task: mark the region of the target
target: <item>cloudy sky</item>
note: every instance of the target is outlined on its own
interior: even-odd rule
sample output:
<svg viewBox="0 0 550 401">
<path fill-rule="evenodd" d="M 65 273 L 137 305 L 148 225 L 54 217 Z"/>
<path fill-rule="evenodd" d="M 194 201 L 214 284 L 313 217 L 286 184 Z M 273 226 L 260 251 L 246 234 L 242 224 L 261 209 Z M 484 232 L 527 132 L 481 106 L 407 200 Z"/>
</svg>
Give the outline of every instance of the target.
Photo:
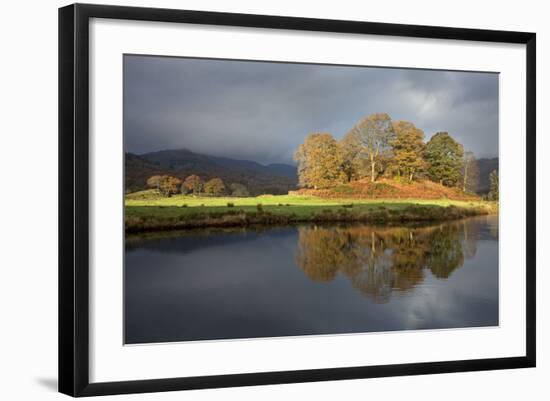
<svg viewBox="0 0 550 401">
<path fill-rule="evenodd" d="M 265 164 L 277 162 L 291 163 L 293 152 L 309 133 L 317 131 L 329 132 L 340 139 L 361 118 L 373 113 L 386 112 L 395 120 L 407 120 L 424 130 L 427 140 L 437 131 L 447 131 L 478 157 L 498 156 L 498 74 L 402 69 L 195 59 L 126 55 L 124 59 L 124 124 L 125 150 L 139 154 L 160 150 L 186 148 L 198 153 L 252 160 Z"/>
</svg>

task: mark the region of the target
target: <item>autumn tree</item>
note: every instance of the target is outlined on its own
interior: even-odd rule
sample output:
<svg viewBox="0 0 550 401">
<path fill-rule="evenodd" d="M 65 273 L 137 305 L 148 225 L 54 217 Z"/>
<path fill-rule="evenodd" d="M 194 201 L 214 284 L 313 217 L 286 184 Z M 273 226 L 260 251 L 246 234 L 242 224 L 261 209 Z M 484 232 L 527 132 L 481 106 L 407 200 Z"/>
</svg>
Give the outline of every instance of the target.
<svg viewBox="0 0 550 401">
<path fill-rule="evenodd" d="M 332 230 L 322 228 L 318 230 L 310 227 L 298 227 L 299 234 L 296 255 L 296 263 L 311 280 L 322 282 L 330 282 L 336 277 L 343 262 L 340 258 L 346 256 L 340 249 L 352 249 L 346 244 L 347 237 L 343 236 Z"/>
<path fill-rule="evenodd" d="M 179 178 L 166 175 L 160 176 L 159 186 L 159 190 L 162 194 L 166 196 L 170 196 L 179 192 L 180 192 L 180 187 L 182 182 Z"/>
<path fill-rule="evenodd" d="M 231 184 L 230 185 L 231 195 L 237 197 L 246 197 L 250 196 L 249 192 L 246 186 L 240 183 L 233 183 Z"/>
<path fill-rule="evenodd" d="M 200 193 L 202 189 L 203 183 L 200 177 L 196 175 L 191 175 L 187 177 L 186 177 L 182 184 L 182 194 L 185 190 L 185 193 L 189 193 L 198 194 Z"/>
<path fill-rule="evenodd" d="M 431 180 L 438 182 L 443 185 L 450 186 L 454 186 L 459 185 L 461 178 L 461 172 L 463 164 L 463 157 L 464 153 L 463 146 L 452 138 L 447 132 L 438 132 L 428 141 L 424 155 L 425 159 L 428 164 L 428 174 Z"/>
<path fill-rule="evenodd" d="M 218 196 L 222 195 L 225 191 L 225 185 L 222 180 L 223 179 L 217 178 L 213 178 L 205 183 L 204 186 L 204 192 L 209 195 Z"/>
<path fill-rule="evenodd" d="M 410 182 L 412 181 L 415 174 L 425 169 L 426 163 L 423 158 L 423 154 L 425 147 L 424 140 L 424 132 L 420 129 L 416 127 L 412 123 L 405 121 L 395 121 L 393 124 L 393 129 L 395 133 L 395 137 L 390 143 L 392 147 L 393 159 L 393 163 L 397 169 L 399 175 L 404 174 Z"/>
<path fill-rule="evenodd" d="M 479 182 L 479 169 L 477 160 L 472 152 L 469 151 L 464 153 L 464 163 L 462 175 L 463 175 L 463 192 L 469 192 L 474 193 L 478 190 Z"/>
<path fill-rule="evenodd" d="M 152 176 L 147 179 L 147 185 L 152 188 L 154 188 L 160 191 L 160 184 L 162 177 L 163 176 L 157 175 L 153 176 Z"/>
<path fill-rule="evenodd" d="M 378 303 L 388 302 L 393 294 L 402 291 L 407 291 L 422 283 L 425 278 L 425 269 L 430 269 L 433 275 L 439 278 L 447 278 L 464 263 L 464 255 L 458 229 L 462 226 L 438 226 L 417 228 L 399 227 L 386 227 L 352 226 L 350 227 L 299 227 L 295 262 L 309 278 L 316 281 L 330 282 L 340 275 L 348 278 L 355 289 Z"/>
<path fill-rule="evenodd" d="M 306 137 L 304 143 L 300 145 L 294 156 L 298 164 L 299 185 L 303 187 L 324 188 L 330 187 L 345 182 L 345 176 L 343 170 L 343 156 L 341 147 L 335 139 L 328 133 L 312 133 Z"/>
<path fill-rule="evenodd" d="M 356 136 L 351 135 L 347 135 L 339 142 L 342 153 L 343 160 L 342 163 L 342 170 L 347 182 L 360 179 L 366 176 L 370 175 L 370 166 L 366 159 L 359 157 L 360 146 Z"/>
<path fill-rule="evenodd" d="M 375 181 L 377 164 L 380 164 L 383 155 L 391 149 L 390 145 L 395 136 L 391 119 L 389 115 L 385 113 L 373 114 L 360 120 L 345 136 L 344 142 L 348 144 L 348 149 L 355 149 L 347 154 L 354 160 L 360 158 L 366 158 L 370 166 L 371 183 Z"/>
<path fill-rule="evenodd" d="M 490 190 L 488 195 L 488 199 L 494 201 L 498 201 L 499 199 L 499 177 L 498 172 L 497 170 L 493 170 L 490 174 L 489 178 L 490 182 Z"/>
</svg>

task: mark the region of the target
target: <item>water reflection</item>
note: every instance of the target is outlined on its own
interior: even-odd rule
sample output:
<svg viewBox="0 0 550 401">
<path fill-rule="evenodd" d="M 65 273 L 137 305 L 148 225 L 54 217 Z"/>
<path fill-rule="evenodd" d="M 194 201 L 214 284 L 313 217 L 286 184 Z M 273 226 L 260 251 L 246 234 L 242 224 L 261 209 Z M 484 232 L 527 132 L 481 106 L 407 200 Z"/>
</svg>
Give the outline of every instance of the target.
<svg viewBox="0 0 550 401">
<path fill-rule="evenodd" d="M 355 289 L 379 303 L 387 302 L 394 291 L 400 292 L 408 291 L 424 281 L 425 270 L 429 270 L 437 279 L 446 279 L 458 268 L 463 265 L 465 258 L 473 258 L 476 254 L 479 237 L 479 225 L 464 221 L 427 227 L 375 227 L 362 225 L 349 227 L 299 227 L 299 233 L 296 263 L 310 279 L 322 282 L 332 281 L 340 273 L 347 277 Z"/>
<path fill-rule="evenodd" d="M 178 233 L 153 233 L 126 238 L 124 293 L 125 343 L 138 343 L 244 338 L 422 329 L 489 326 L 498 325 L 498 218 L 491 216 L 426 226 L 375 227 L 366 225 L 330 226 L 296 226 L 216 230 L 190 230 Z"/>
</svg>

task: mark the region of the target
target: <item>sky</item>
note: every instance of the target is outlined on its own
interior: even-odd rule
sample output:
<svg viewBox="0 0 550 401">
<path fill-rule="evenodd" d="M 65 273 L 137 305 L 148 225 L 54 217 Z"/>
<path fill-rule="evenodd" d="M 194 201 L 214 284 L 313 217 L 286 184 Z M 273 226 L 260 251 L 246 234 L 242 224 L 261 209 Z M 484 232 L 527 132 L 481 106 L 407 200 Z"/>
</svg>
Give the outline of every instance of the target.
<svg viewBox="0 0 550 401">
<path fill-rule="evenodd" d="M 314 132 L 328 132 L 339 140 L 362 118 L 371 114 L 385 112 L 394 120 L 408 120 L 424 131 L 426 141 L 438 131 L 447 131 L 477 158 L 498 156 L 498 73 L 487 73 L 287 63 L 283 63 L 124 55 L 124 138 L 126 151 L 139 154 L 162 150 L 185 148 L 197 153 L 256 161 L 263 164 L 276 163 L 293 163 L 292 154 L 308 134 Z"/>
</svg>

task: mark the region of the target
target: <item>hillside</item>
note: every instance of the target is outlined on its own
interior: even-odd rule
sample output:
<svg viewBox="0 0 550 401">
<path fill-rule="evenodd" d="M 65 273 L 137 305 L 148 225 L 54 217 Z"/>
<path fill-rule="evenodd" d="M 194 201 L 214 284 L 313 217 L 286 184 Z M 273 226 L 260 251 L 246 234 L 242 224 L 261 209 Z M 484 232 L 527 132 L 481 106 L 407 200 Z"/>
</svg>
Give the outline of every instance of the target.
<svg viewBox="0 0 550 401">
<path fill-rule="evenodd" d="M 489 177 L 490 173 L 494 170 L 499 170 L 499 158 L 482 158 L 477 160 L 479 172 L 479 183 L 478 188 L 476 192 L 479 194 L 485 194 L 489 192 L 490 182 Z"/>
<path fill-rule="evenodd" d="M 132 192 L 146 188 L 146 179 L 154 175 L 171 175 L 183 179 L 192 174 L 198 175 L 204 180 L 219 177 L 228 185 L 232 183 L 240 183 L 246 186 L 252 195 L 257 195 L 265 193 L 278 194 L 285 194 L 290 190 L 295 189 L 297 183 L 296 166 L 277 164 L 263 165 L 254 161 L 233 159 L 229 158 L 212 156 L 195 153 L 186 149 L 168 150 L 137 155 L 127 152 L 125 163 L 126 188 L 127 192 Z"/>
<path fill-rule="evenodd" d="M 316 196 L 326 198 L 377 199 L 440 199 L 463 200 L 479 200 L 479 197 L 465 194 L 458 188 L 450 188 L 428 180 L 409 183 L 405 183 L 390 179 L 380 179 L 373 183 L 368 179 L 356 181 L 330 189 L 317 190 L 309 189 L 301 189 L 297 191 L 292 191 L 291 194 Z"/>
</svg>

